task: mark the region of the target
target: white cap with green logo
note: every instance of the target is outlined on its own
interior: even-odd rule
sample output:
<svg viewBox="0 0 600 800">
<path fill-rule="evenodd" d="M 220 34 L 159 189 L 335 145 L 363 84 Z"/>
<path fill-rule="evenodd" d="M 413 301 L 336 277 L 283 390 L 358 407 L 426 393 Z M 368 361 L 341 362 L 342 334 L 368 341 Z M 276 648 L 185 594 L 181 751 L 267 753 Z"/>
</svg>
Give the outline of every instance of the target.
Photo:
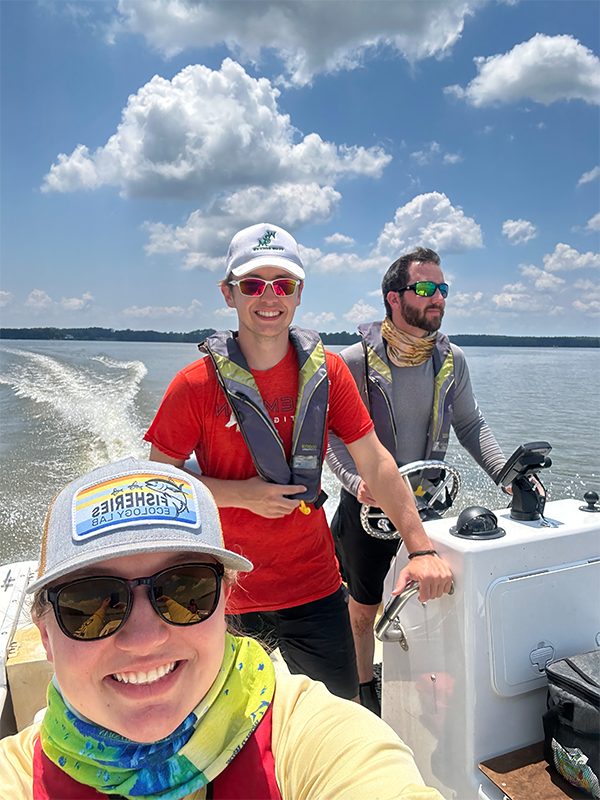
<svg viewBox="0 0 600 800">
<path fill-rule="evenodd" d="M 305 273 L 296 240 L 285 230 L 269 223 L 259 223 L 239 231 L 231 240 L 226 259 L 226 268 L 225 281 L 231 276 L 235 278 L 240 278 L 256 269 L 263 267 L 279 267 L 300 280 L 305 280 Z"/>
</svg>

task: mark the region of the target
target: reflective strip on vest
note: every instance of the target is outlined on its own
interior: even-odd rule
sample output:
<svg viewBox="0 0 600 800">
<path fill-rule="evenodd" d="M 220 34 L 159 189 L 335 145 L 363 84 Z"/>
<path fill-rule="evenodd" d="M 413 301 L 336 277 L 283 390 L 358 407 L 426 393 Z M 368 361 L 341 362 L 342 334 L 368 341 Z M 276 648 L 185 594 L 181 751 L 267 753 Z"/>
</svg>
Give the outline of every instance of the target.
<svg viewBox="0 0 600 800">
<path fill-rule="evenodd" d="M 438 460 L 444 460 L 448 446 L 453 407 L 455 382 L 454 377 L 454 363 L 453 354 L 446 336 L 446 342 L 439 343 L 440 335 L 439 333 L 433 357 L 433 363 L 435 374 L 433 407 L 431 423 L 428 435 L 425 459 Z"/>
<path fill-rule="evenodd" d="M 365 354 L 366 380 L 369 400 L 370 415 L 373 420 L 378 438 L 385 448 L 396 458 L 397 446 L 396 424 L 393 412 L 392 389 L 392 375 L 381 333 L 381 323 L 370 323 L 372 324 L 359 326 L 359 331 L 363 337 L 363 347 Z"/>
<path fill-rule="evenodd" d="M 305 485 L 308 491 L 293 497 L 309 503 L 315 502 L 319 495 L 326 429 L 329 392 L 325 351 L 318 333 L 293 326 L 288 332 L 299 361 L 299 388 L 295 411 L 290 465 L 286 460 L 283 442 L 266 410 L 254 378 L 234 335 L 228 331 L 217 332 L 199 345 L 199 349 L 211 356 L 219 383 L 224 392 L 259 475 L 265 480 L 282 485 Z"/>
<path fill-rule="evenodd" d="M 388 451 L 396 458 L 397 448 L 396 423 L 393 411 L 392 376 L 386 349 L 381 333 L 381 322 L 374 322 L 357 327 L 363 338 L 363 346 L 365 353 L 365 363 L 370 412 L 378 438 Z M 449 339 L 446 335 L 438 332 L 432 358 L 434 371 L 434 395 L 432 412 L 424 458 L 428 460 L 443 460 L 448 446 L 454 399 L 454 361 Z"/>
</svg>

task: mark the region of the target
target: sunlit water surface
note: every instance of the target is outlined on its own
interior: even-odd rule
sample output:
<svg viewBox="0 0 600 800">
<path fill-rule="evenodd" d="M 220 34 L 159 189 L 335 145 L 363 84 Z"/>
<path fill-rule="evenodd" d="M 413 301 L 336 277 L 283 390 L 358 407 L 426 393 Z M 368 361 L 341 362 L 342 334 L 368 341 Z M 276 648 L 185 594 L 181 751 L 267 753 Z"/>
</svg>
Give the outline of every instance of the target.
<svg viewBox="0 0 600 800">
<path fill-rule="evenodd" d="M 177 371 L 200 355 L 193 344 L 106 342 L 3 341 L 0 345 L 0 453 L 2 461 L 0 488 L 0 563 L 37 557 L 45 512 L 55 493 L 70 480 L 104 463 L 131 455 L 146 458 L 150 448 L 141 438 L 150 424 L 169 381 Z M 598 399 L 600 386 L 600 350 L 585 349 L 465 348 L 474 390 L 484 414 L 506 455 L 526 441 L 545 440 L 552 444 L 553 468 L 542 477 L 552 499 L 581 496 L 589 488 L 600 492 Z M 480 504 L 501 509 L 507 500 L 453 438 L 447 460 L 459 469 L 464 483 L 454 509 Z M 326 468 L 323 485 L 330 498 L 325 507 L 330 518 L 335 509 L 339 488 L 336 480 Z"/>
</svg>

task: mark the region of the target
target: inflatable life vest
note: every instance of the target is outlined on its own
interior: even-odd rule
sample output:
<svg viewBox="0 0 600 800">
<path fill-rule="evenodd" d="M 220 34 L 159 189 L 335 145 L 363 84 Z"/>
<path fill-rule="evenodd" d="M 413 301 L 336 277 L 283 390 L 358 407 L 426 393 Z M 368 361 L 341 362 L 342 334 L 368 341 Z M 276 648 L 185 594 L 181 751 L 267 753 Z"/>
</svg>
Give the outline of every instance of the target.
<svg viewBox="0 0 600 800">
<path fill-rule="evenodd" d="M 397 448 L 396 423 L 393 412 L 392 389 L 392 374 L 384 342 L 381 333 L 381 321 L 359 326 L 358 330 L 362 334 L 365 357 L 366 383 L 369 400 L 370 413 L 378 437 L 381 442 L 396 459 Z M 432 355 L 434 374 L 434 392 L 432 413 L 428 432 L 425 459 L 444 460 L 448 445 L 454 400 L 454 361 L 449 339 L 446 335 L 438 332 L 435 347 Z"/>
<path fill-rule="evenodd" d="M 293 326 L 289 330 L 290 339 L 297 353 L 299 364 L 299 389 L 294 420 L 291 461 L 287 461 L 282 440 L 267 412 L 254 378 L 232 331 L 218 331 L 199 345 L 199 349 L 209 355 L 215 367 L 217 379 L 225 394 L 258 473 L 264 480 L 282 485 L 304 485 L 308 490 L 293 497 L 320 506 L 325 498 L 321 499 L 320 485 L 325 439 L 329 390 L 325 352 L 317 332 Z"/>
<path fill-rule="evenodd" d="M 250 738 L 231 762 L 207 787 L 206 796 L 208 800 L 281 800 L 281 794 L 277 785 L 275 774 L 275 764 L 271 746 L 272 724 L 272 705 Z M 76 781 L 51 761 L 42 750 L 39 736 L 34 744 L 33 767 L 33 800 L 109 800 L 109 796 L 95 790 Z"/>
</svg>

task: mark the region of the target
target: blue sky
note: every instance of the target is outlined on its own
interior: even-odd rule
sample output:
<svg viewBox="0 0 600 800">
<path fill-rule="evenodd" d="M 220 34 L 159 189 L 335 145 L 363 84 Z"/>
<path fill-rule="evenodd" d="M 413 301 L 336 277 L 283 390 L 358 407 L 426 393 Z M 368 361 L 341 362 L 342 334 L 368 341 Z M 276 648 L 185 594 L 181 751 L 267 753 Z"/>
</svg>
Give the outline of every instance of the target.
<svg viewBox="0 0 600 800">
<path fill-rule="evenodd" d="M 443 329 L 448 333 L 598 335 L 600 311 L 599 199 L 600 5 L 594 0 L 453 0 L 422 2 L 403 0 L 254 2 L 250 0 L 122 0 L 118 3 L 1 1 L 2 51 L 2 281 L 0 299 L 3 327 L 105 327 L 183 331 L 236 326 L 218 291 L 228 241 L 238 229 L 262 220 L 283 226 L 298 238 L 307 268 L 306 286 L 296 322 L 323 331 L 352 330 L 361 322 L 381 317 L 380 276 L 394 259 L 420 244 L 438 251 L 451 287 Z"/>
</svg>

